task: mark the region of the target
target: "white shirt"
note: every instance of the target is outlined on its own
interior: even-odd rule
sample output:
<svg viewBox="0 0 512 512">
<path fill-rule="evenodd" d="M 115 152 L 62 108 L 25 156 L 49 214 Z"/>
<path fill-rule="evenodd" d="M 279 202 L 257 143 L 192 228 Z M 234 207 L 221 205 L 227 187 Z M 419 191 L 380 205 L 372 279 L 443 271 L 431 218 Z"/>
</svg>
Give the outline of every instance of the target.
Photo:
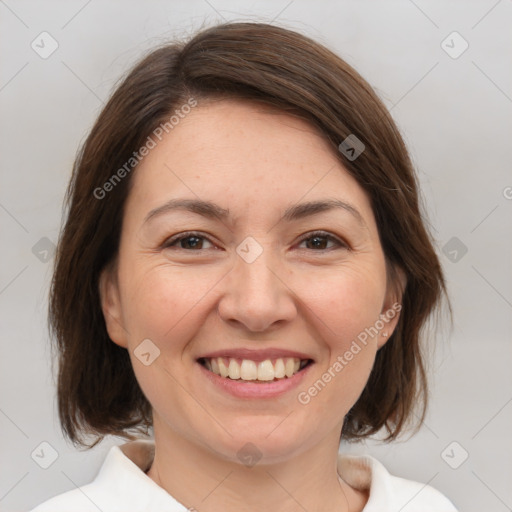
<svg viewBox="0 0 512 512">
<path fill-rule="evenodd" d="M 146 475 L 154 456 L 154 442 L 139 440 L 111 448 L 95 480 L 91 483 L 54 497 L 35 508 L 32 512 L 185 512 L 189 510 Z M 440 493 L 427 485 L 392 476 L 379 461 L 369 456 L 340 455 L 338 457 L 338 472 L 345 482 L 359 490 L 369 490 L 369 499 L 363 512 L 457 512 L 451 502 Z"/>
</svg>

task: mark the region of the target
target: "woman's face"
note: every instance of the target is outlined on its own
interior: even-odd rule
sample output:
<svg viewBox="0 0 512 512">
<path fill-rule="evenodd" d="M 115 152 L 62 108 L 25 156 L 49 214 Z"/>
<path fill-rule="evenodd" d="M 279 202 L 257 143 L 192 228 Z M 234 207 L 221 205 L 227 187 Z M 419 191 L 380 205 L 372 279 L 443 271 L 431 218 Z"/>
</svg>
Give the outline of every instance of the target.
<svg viewBox="0 0 512 512">
<path fill-rule="evenodd" d="M 116 273 L 104 274 L 101 287 L 102 303 L 111 339 L 128 350 L 140 386 L 153 407 L 155 427 L 200 446 L 225 459 L 236 460 L 251 442 L 266 461 L 282 461 L 327 441 L 337 443 L 344 418 L 365 387 L 377 350 L 391 333 L 399 315 L 384 323 L 379 316 L 392 310 L 396 299 L 386 278 L 385 260 L 370 203 L 364 191 L 344 168 L 333 151 L 310 125 L 286 114 L 244 102 L 227 100 L 199 104 L 153 148 L 136 169 L 125 210 Z"/>
</svg>

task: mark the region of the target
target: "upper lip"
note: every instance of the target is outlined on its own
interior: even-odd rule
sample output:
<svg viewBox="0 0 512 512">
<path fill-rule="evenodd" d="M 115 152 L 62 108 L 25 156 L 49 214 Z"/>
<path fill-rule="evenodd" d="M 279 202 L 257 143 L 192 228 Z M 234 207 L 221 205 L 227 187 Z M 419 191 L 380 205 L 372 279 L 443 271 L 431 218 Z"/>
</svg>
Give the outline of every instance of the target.
<svg viewBox="0 0 512 512">
<path fill-rule="evenodd" d="M 269 359 L 271 360 L 281 358 L 297 358 L 303 360 L 313 360 L 313 358 L 306 354 L 296 351 L 276 348 L 258 349 L 251 349 L 239 348 L 237 349 L 232 349 L 218 350 L 201 355 L 198 359 L 207 358 L 215 358 L 220 357 L 251 360 L 256 362 L 260 362 Z"/>
</svg>

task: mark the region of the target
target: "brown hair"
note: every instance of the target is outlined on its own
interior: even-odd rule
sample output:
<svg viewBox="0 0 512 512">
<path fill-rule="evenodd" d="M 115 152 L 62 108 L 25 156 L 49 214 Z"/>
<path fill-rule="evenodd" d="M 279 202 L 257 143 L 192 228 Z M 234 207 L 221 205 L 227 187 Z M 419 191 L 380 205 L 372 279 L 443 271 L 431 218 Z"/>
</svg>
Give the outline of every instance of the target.
<svg viewBox="0 0 512 512">
<path fill-rule="evenodd" d="M 424 418 L 427 394 L 426 374 L 420 344 L 420 332 L 445 291 L 443 274 L 420 211 L 417 183 L 410 159 L 398 130 L 384 106 L 367 82 L 348 64 L 326 48 L 298 33 L 271 25 L 256 23 L 226 23 L 200 32 L 187 42 L 170 44 L 154 50 L 136 65 L 117 88 L 99 116 L 76 159 L 66 198 L 67 218 L 59 241 L 51 290 L 49 313 L 50 327 L 58 353 L 58 409 L 63 431 L 73 442 L 86 445 L 83 436 L 93 434 L 97 442 L 110 433 L 130 438 L 137 432 L 146 432 L 151 425 L 151 407 L 137 383 L 127 351 L 109 340 L 101 308 L 98 284 L 101 271 L 117 257 L 124 208 L 132 172 L 110 187 L 108 196 L 101 200 L 96 192 L 144 145 L 149 135 L 189 98 L 229 97 L 261 102 L 301 117 L 316 127 L 337 152 L 340 143 L 353 133 L 366 147 L 355 160 L 338 153 L 341 162 L 370 197 L 384 253 L 390 268 L 401 268 L 407 279 L 399 322 L 391 338 L 377 354 L 375 364 L 365 389 L 345 419 L 342 435 L 345 439 L 363 438 L 386 427 L 388 440 L 395 438 L 410 418 L 415 404 L 420 406 L 419 420 Z"/>
</svg>

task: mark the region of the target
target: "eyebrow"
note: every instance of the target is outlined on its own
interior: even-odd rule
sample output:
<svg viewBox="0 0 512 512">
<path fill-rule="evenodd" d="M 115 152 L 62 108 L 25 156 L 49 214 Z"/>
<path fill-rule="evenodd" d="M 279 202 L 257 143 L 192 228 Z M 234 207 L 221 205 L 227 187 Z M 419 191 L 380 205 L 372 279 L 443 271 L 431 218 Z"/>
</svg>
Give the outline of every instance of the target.
<svg viewBox="0 0 512 512">
<path fill-rule="evenodd" d="M 164 204 L 150 211 L 145 218 L 144 224 L 156 217 L 172 211 L 181 210 L 192 212 L 208 218 L 224 221 L 228 219 L 230 214 L 229 209 L 225 209 L 212 202 L 198 199 L 171 199 Z M 356 208 L 350 204 L 338 199 L 327 199 L 325 200 L 311 201 L 290 206 L 284 213 L 282 219 L 288 222 L 294 221 L 328 211 L 336 209 L 341 209 L 349 213 L 362 225 L 366 225 L 362 216 Z"/>
</svg>

